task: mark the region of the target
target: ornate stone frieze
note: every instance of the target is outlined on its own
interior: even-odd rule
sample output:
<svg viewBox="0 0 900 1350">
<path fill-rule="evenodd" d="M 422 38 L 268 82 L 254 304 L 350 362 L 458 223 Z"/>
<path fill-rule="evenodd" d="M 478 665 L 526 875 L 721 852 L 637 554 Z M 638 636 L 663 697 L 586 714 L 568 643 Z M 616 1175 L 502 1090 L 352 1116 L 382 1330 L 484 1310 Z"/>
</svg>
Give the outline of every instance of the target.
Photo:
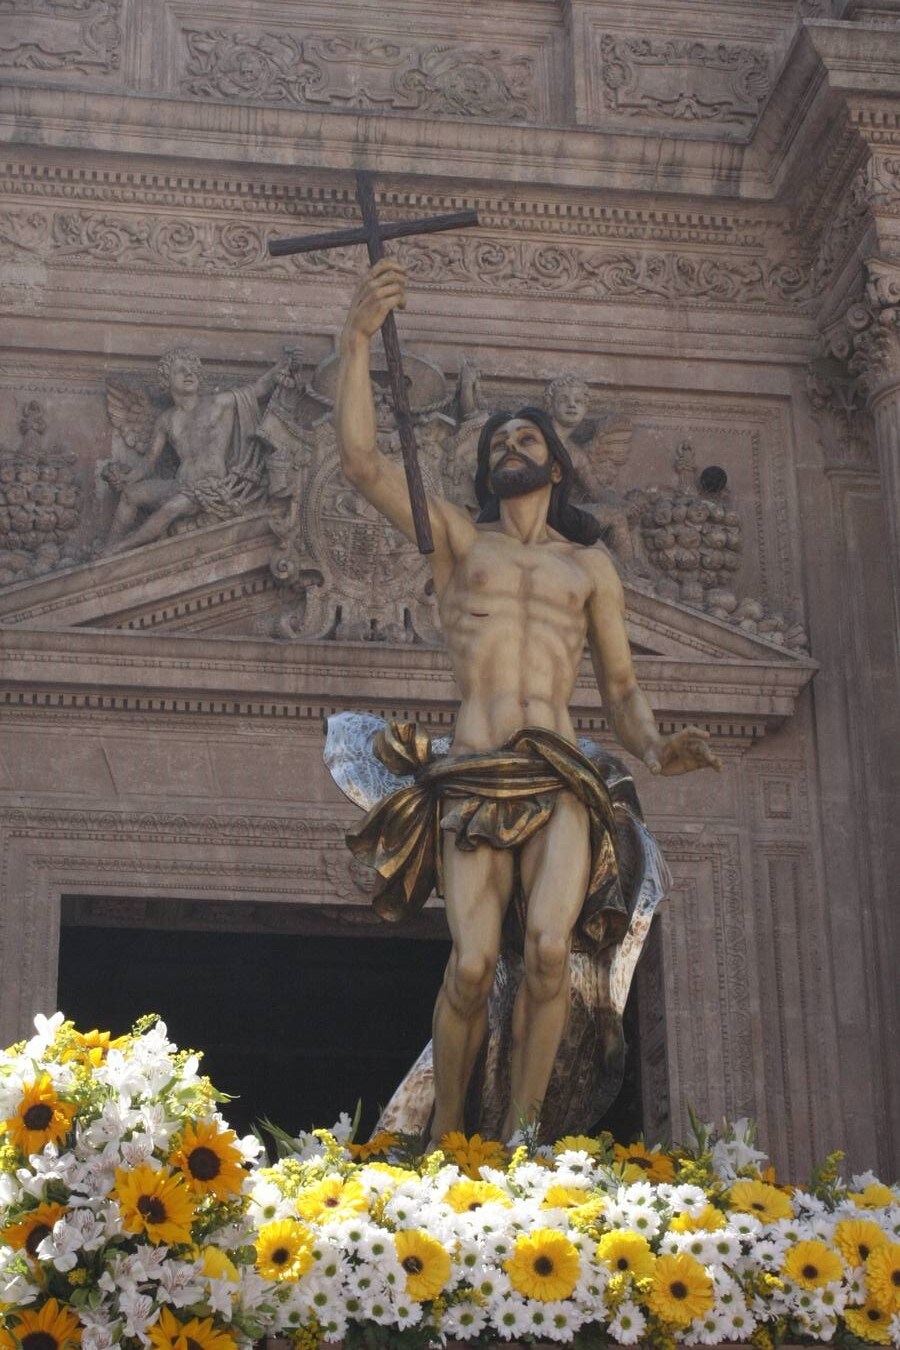
<svg viewBox="0 0 900 1350">
<path fill-rule="evenodd" d="M 420 46 L 378 37 L 311 34 L 296 36 L 288 31 L 266 32 L 230 31 L 220 28 L 184 29 L 184 64 L 180 82 L 181 92 L 196 97 L 342 110 L 357 109 L 516 121 L 536 121 L 539 115 L 534 57 L 505 49 L 437 44 Z"/>
<path fill-rule="evenodd" d="M 770 88 L 769 61 L 765 51 L 755 47 L 674 38 L 663 41 L 646 38 L 624 38 L 606 32 L 599 39 L 600 70 L 607 109 L 619 115 L 647 120 L 720 122 L 747 129 L 752 125 Z"/>
<path fill-rule="evenodd" d="M 811 296 L 809 271 L 802 259 L 636 248 L 627 252 L 561 241 L 535 243 L 474 234 L 465 237 L 403 242 L 396 251 L 417 285 L 516 295 L 565 295 L 588 301 L 611 299 L 702 303 L 707 305 L 792 306 L 808 302 Z M 145 215 L 76 209 L 46 213 L 14 205 L 0 213 L 0 258 L 37 257 L 55 265 L 80 267 L 87 261 L 100 266 L 159 269 L 207 273 L 233 271 L 264 276 L 341 273 L 355 276 L 360 268 L 358 250 L 349 248 L 271 260 L 266 251 L 272 226 L 250 220 L 189 219 L 182 215 Z"/>
<path fill-rule="evenodd" d="M 0 446 L 0 586 L 38 575 L 75 560 L 72 544 L 82 505 L 82 488 L 74 454 L 46 441 L 47 421 L 43 406 L 34 399 L 22 407 L 18 425 L 20 439 L 16 449 Z"/>
<path fill-rule="evenodd" d="M 0 0 L 0 70 L 35 75 L 48 74 L 54 77 L 71 73 L 99 76 L 115 73 L 120 68 L 123 33 L 120 22 L 121 0 Z"/>
<path fill-rule="evenodd" d="M 231 216 L 287 216 L 293 230 L 298 222 L 321 230 L 324 222 L 358 222 L 358 208 L 351 187 L 335 186 L 332 181 L 276 182 L 269 179 L 210 177 L 204 175 L 130 172 L 86 165 L 11 162 L 0 168 L 0 192 L 6 198 L 38 198 L 56 206 L 62 202 L 173 208 L 206 213 L 223 212 Z M 465 195 L 404 189 L 378 195 L 380 218 L 393 219 L 408 215 L 475 208 L 485 228 L 516 232 L 662 244 L 725 245 L 732 249 L 773 251 L 773 238 L 781 231 L 778 222 L 766 216 L 749 215 L 731 210 L 713 213 L 668 207 L 660 209 L 636 202 L 622 205 L 591 199 L 524 197 L 512 199 L 469 192 Z"/>
<path fill-rule="evenodd" d="M 871 211 L 873 188 L 873 177 L 871 163 L 860 165 L 838 207 L 825 224 L 812 274 L 816 293 L 823 293 L 874 225 Z"/>
</svg>

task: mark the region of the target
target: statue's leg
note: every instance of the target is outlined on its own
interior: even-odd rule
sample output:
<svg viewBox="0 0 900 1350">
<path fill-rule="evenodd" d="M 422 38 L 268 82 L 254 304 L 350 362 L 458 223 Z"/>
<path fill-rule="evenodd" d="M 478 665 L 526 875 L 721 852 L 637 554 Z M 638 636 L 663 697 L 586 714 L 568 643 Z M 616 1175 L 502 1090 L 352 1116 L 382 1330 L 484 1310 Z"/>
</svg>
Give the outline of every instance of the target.
<svg viewBox="0 0 900 1350">
<path fill-rule="evenodd" d="M 437 1147 L 443 1134 L 464 1128 L 464 1104 L 468 1085 L 487 1027 L 487 1005 L 500 946 L 502 920 L 512 892 L 514 873 L 512 855 L 507 851 L 495 850 L 486 845 L 469 852 L 457 849 L 453 834 L 444 839 L 444 884 L 446 911 L 453 944 L 443 983 L 436 1001 L 433 1024 L 435 1111 L 431 1134 L 433 1146 Z"/>
<path fill-rule="evenodd" d="M 130 549 L 161 538 L 171 524 L 176 520 L 185 516 L 196 514 L 198 508 L 193 498 L 177 491 L 136 530 L 118 544 L 118 551 Z"/>
<path fill-rule="evenodd" d="M 504 1127 L 504 1137 L 508 1140 L 523 1123 L 538 1117 L 567 1018 L 569 1001 L 569 957 L 572 933 L 584 899 L 590 865 L 589 823 L 586 808 L 569 792 L 561 792 L 549 823 L 523 847 L 520 862 L 522 887 L 526 902 L 525 969 L 513 1012 L 510 1104 Z"/>
</svg>

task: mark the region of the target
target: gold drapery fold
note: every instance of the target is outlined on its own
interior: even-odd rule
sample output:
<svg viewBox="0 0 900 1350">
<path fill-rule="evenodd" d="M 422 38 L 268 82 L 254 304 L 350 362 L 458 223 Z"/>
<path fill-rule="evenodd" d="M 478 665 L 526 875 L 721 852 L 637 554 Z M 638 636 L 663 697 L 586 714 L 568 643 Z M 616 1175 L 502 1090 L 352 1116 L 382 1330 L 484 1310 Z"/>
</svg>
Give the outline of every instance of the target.
<svg viewBox="0 0 900 1350">
<path fill-rule="evenodd" d="M 390 722 L 375 740 L 373 751 L 393 773 L 415 776 L 412 784 L 398 789 L 376 805 L 346 837 L 354 856 L 376 869 L 377 877 L 373 906 L 382 918 L 395 921 L 420 911 L 433 889 L 442 894 L 441 831 L 454 833 L 456 847 L 469 851 L 484 844 L 503 849 L 522 846 L 550 820 L 559 791 L 569 790 L 587 809 L 590 824 L 591 868 L 587 890 L 576 929 L 579 944 L 595 951 L 621 940 L 629 920 L 621 891 L 614 845 L 615 829 L 612 800 L 600 769 L 575 746 L 557 733 L 537 728 L 521 729 L 496 751 L 434 759 L 428 735 L 411 722 Z"/>
</svg>

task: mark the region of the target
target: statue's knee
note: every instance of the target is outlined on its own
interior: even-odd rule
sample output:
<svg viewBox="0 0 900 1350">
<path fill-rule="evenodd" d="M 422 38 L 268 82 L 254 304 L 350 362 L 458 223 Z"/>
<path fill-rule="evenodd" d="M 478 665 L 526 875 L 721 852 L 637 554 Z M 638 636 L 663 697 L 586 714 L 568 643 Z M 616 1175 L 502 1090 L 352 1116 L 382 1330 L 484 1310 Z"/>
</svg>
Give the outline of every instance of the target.
<svg viewBox="0 0 900 1350">
<path fill-rule="evenodd" d="M 452 961 L 449 973 L 448 990 L 452 1002 L 458 1011 L 468 1013 L 476 1010 L 486 1003 L 493 980 L 495 961 L 489 954 L 475 952 L 459 955 Z"/>
<path fill-rule="evenodd" d="M 541 931 L 528 935 L 525 951 L 525 975 L 530 990 L 535 997 L 547 999 L 557 993 L 566 975 L 570 946 L 569 941 L 560 935 Z"/>
</svg>

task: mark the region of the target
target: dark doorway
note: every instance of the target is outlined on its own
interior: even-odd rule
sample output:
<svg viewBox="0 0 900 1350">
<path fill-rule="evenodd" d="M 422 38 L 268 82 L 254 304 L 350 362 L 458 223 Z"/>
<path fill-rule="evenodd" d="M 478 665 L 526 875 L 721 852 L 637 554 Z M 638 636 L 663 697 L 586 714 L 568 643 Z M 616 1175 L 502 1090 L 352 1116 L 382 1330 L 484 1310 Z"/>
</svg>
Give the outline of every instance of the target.
<svg viewBox="0 0 900 1350">
<path fill-rule="evenodd" d="M 222 1106 L 224 1116 L 242 1134 L 258 1119 L 265 1116 L 290 1132 L 333 1124 L 342 1110 L 353 1114 L 358 1099 L 363 1103 L 359 1138 L 367 1137 L 383 1105 L 429 1039 L 432 1009 L 449 951 L 449 941 L 441 937 L 410 938 L 349 933 L 341 935 L 201 930 L 83 924 L 84 901 L 64 906 L 59 965 L 59 1007 L 82 1028 L 98 1027 L 120 1033 L 146 1012 L 160 1013 L 176 1045 L 204 1051 L 202 1068 L 217 1088 L 238 1098 Z"/>
</svg>

